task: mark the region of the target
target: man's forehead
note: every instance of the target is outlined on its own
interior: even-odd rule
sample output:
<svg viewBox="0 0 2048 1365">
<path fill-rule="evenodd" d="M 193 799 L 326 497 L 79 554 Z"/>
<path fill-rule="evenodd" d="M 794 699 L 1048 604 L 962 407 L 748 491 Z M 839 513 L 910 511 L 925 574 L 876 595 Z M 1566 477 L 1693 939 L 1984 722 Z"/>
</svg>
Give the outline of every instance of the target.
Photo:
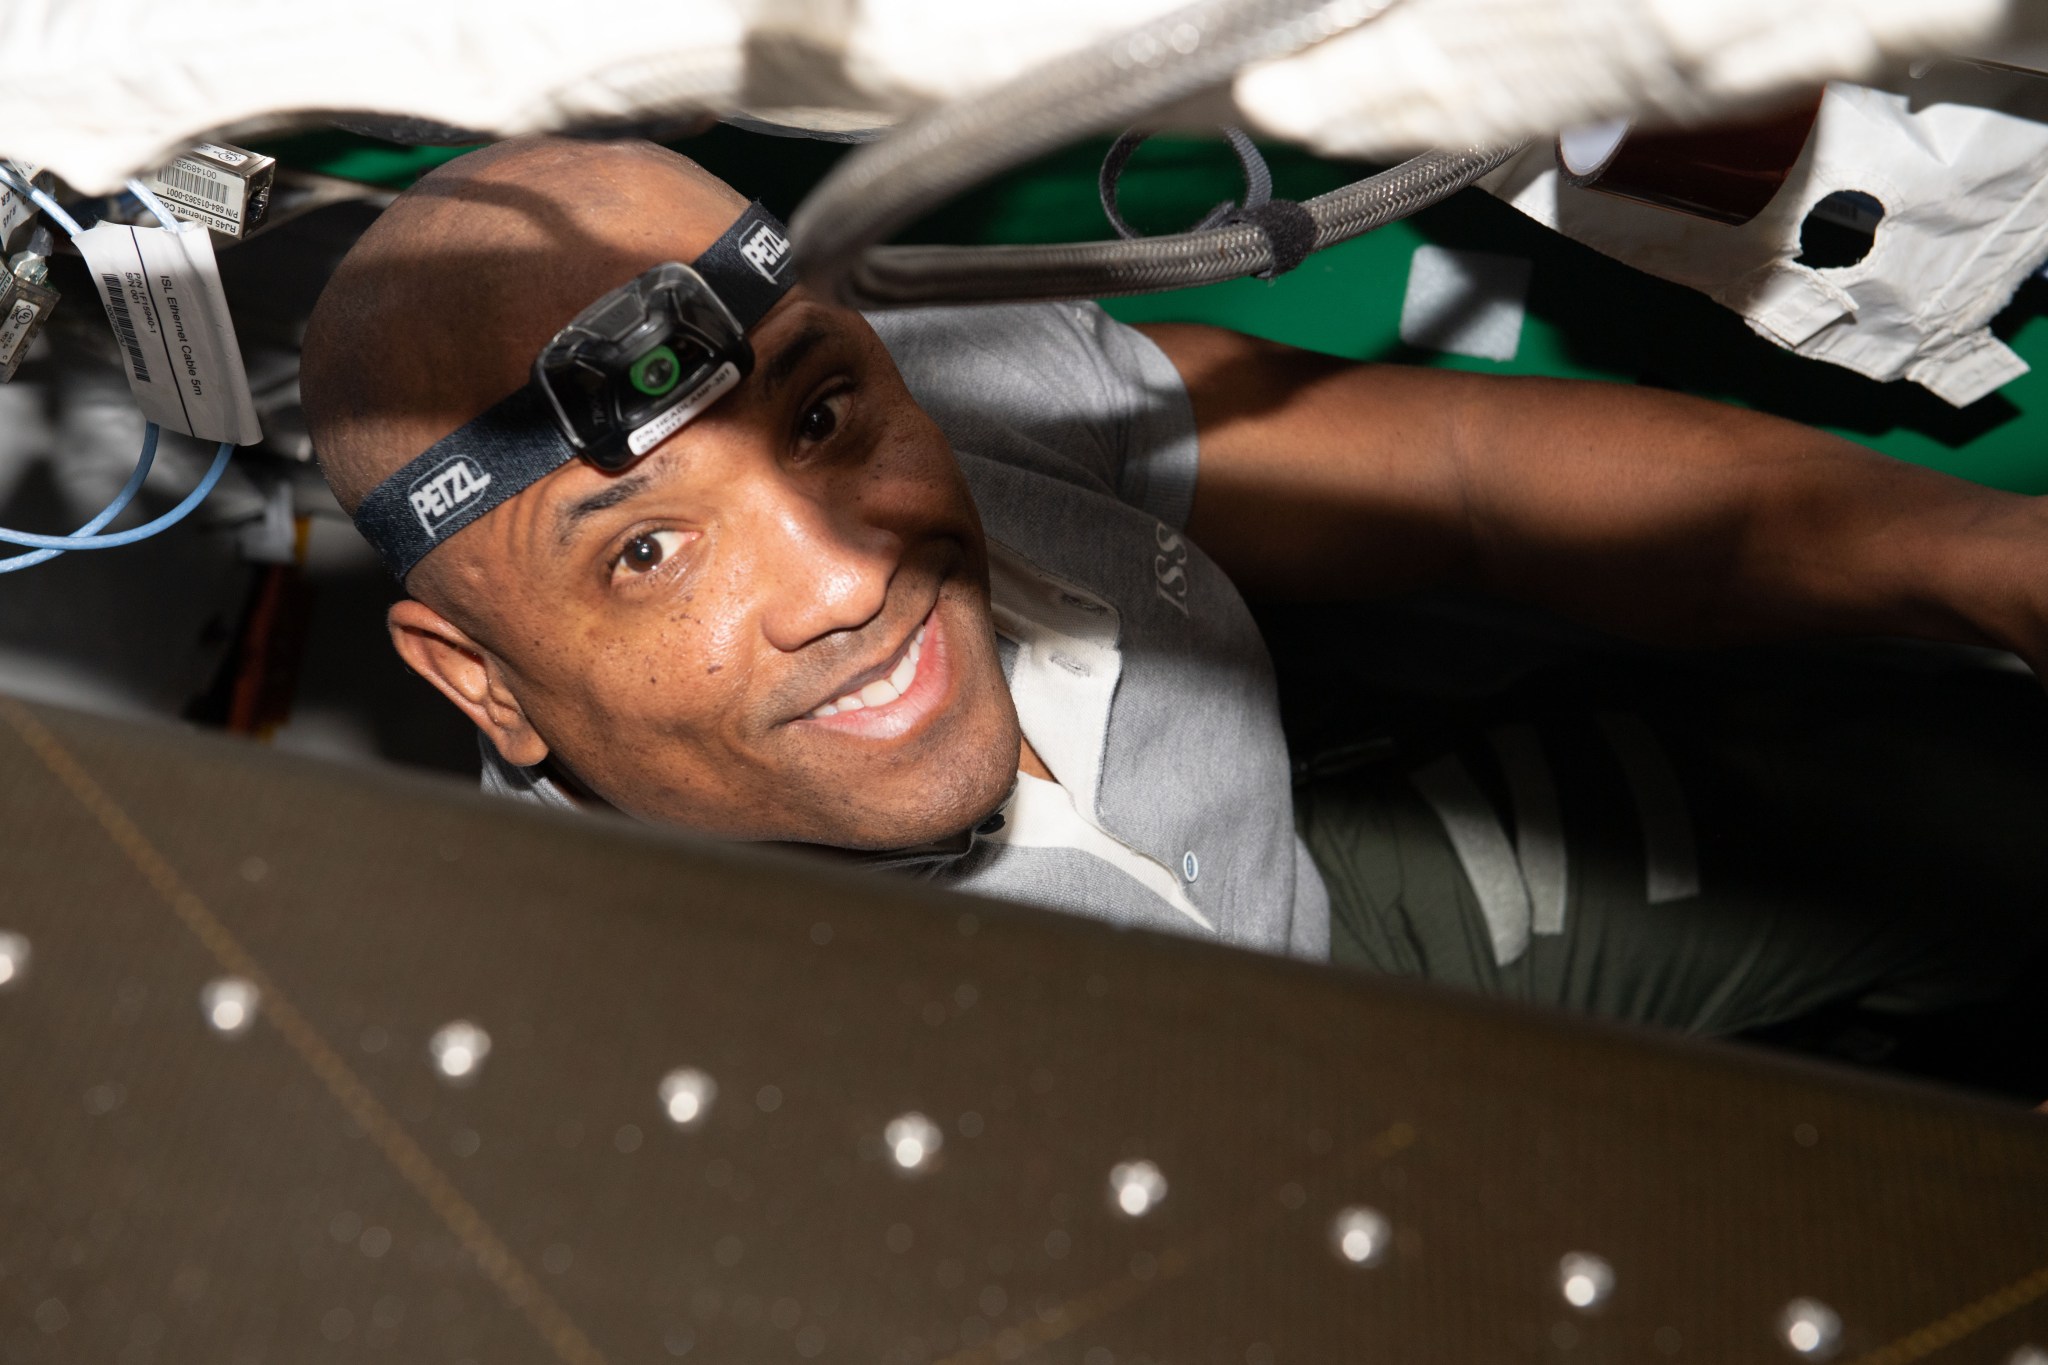
<svg viewBox="0 0 2048 1365">
<path fill-rule="evenodd" d="M 509 520 L 524 523 L 532 532 L 537 552 L 559 548 L 589 516 L 618 505 L 673 478 L 687 466 L 692 437 L 702 430 L 692 422 L 654 448 L 646 457 L 623 471 L 605 472 L 580 459 L 570 461 L 506 501 L 492 516 L 517 509 Z M 857 313 L 824 304 L 795 292 L 775 307 L 755 329 L 756 365 L 753 373 L 717 406 L 785 385 L 802 363 L 824 345 L 857 336 L 866 327 Z"/>
</svg>

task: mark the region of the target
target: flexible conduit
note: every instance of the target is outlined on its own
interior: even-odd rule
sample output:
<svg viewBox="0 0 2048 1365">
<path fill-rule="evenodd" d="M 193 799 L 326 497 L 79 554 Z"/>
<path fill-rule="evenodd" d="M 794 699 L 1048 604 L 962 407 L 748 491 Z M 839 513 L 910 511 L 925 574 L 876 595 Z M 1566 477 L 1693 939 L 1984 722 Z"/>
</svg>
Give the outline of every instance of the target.
<svg viewBox="0 0 2048 1365">
<path fill-rule="evenodd" d="M 1377 18 L 1398 0 L 1203 0 L 1025 74 L 972 99 L 933 111 L 844 159 L 794 214 L 790 230 L 805 283 L 827 296 L 860 308 L 947 302 L 1102 297 L 1210 283 L 1268 270 L 1274 262 L 1264 233 L 1247 224 L 1152 238 L 1052 245 L 876 247 L 878 242 L 968 187 L 1088 134 L 1119 128 L 1223 83 L 1247 64 L 1291 54 Z M 1315 250 L 1334 244 L 1433 204 L 1507 160 L 1519 147 L 1429 153 L 1303 204 L 1316 222 Z"/>
</svg>

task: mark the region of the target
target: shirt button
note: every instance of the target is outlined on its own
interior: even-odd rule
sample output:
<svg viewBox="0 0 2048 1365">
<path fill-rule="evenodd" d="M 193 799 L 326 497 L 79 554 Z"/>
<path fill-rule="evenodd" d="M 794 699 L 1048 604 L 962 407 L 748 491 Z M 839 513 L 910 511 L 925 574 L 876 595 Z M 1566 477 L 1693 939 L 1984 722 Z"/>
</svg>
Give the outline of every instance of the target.
<svg viewBox="0 0 2048 1365">
<path fill-rule="evenodd" d="M 1184 854 L 1182 865 L 1183 878 L 1191 884 L 1196 881 L 1199 873 L 1199 863 L 1196 855 L 1193 851 L 1189 851 Z"/>
</svg>

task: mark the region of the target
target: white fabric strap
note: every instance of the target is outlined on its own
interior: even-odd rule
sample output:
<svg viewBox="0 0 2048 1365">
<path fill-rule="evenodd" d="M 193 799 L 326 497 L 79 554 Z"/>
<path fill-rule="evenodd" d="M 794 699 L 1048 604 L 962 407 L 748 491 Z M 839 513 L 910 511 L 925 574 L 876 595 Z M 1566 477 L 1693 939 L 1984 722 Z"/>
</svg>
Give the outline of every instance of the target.
<svg viewBox="0 0 2048 1365">
<path fill-rule="evenodd" d="M 1649 904 L 1667 903 L 1696 896 L 1701 891 L 1695 831 L 1682 788 L 1661 743 L 1640 716 L 1604 712 L 1597 718 L 1631 789 L 1642 833 L 1646 873 L 1646 897 Z"/>
<path fill-rule="evenodd" d="M 1411 783 L 1435 811 L 1474 892 L 1491 935 L 1495 964 L 1505 967 L 1520 958 L 1528 948 L 1532 922 L 1530 898 L 1517 857 L 1493 809 L 1462 764 L 1449 755 L 1411 774 Z"/>
<path fill-rule="evenodd" d="M 1568 895 L 1568 855 L 1557 792 L 1539 735 L 1531 725 L 1515 724 L 1494 728 L 1488 735 L 1508 785 L 1515 830 L 1514 849 L 1531 904 L 1531 932 L 1552 936 L 1565 932 Z"/>
</svg>

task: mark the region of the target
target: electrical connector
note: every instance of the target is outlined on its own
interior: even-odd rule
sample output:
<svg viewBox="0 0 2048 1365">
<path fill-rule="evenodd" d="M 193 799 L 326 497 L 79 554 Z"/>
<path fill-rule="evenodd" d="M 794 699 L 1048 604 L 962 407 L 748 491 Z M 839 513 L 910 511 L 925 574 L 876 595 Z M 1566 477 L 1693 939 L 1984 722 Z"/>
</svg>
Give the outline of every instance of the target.
<svg viewBox="0 0 2048 1365">
<path fill-rule="evenodd" d="M 38 226 L 30 236 L 27 247 L 12 258 L 6 275 L 0 278 L 0 384 L 12 380 L 30 346 L 60 300 L 59 292 L 47 285 L 49 253 L 55 248 L 49 229 Z"/>
</svg>

